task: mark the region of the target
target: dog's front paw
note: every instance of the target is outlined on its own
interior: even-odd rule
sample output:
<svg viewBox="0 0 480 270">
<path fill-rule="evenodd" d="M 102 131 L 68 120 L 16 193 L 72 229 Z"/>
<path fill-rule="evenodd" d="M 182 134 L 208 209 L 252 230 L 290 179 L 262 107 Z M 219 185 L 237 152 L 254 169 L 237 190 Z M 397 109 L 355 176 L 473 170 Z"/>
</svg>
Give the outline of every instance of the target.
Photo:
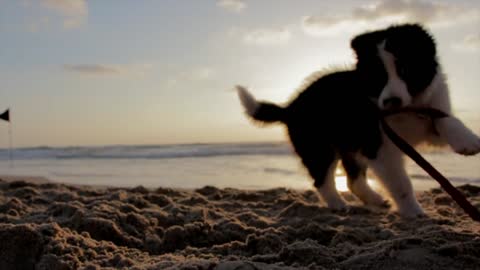
<svg viewBox="0 0 480 270">
<path fill-rule="evenodd" d="M 440 120 L 443 128 L 443 134 L 446 140 L 455 152 L 464 155 L 474 155 L 480 152 L 480 138 L 470 130 L 459 120 L 453 117 L 448 118 Z"/>
<path fill-rule="evenodd" d="M 326 201 L 327 206 L 331 209 L 340 211 L 344 211 L 347 210 L 348 206 L 346 202 L 342 199 L 333 199 L 335 200 L 329 199 L 331 200 Z"/>
<path fill-rule="evenodd" d="M 473 137 L 469 140 L 467 140 L 462 144 L 454 148 L 454 151 L 460 154 L 465 155 L 475 155 L 479 153 L 480 153 L 480 138 L 476 136 L 474 137 Z"/>
<path fill-rule="evenodd" d="M 472 132 L 469 130 L 465 129 L 454 137 L 458 137 L 456 138 L 452 138 L 449 142 L 450 145 L 455 152 L 464 155 L 474 155 L 479 153 L 480 151 L 480 138 Z"/>
<path fill-rule="evenodd" d="M 411 219 L 412 218 L 416 218 L 425 216 L 425 213 L 420 205 L 416 202 L 414 202 L 407 206 L 398 207 L 397 211 L 402 217 Z"/>
<path fill-rule="evenodd" d="M 382 208 L 389 208 L 390 206 L 390 204 L 388 200 L 386 200 L 380 195 L 372 190 L 368 196 L 361 198 L 360 198 L 364 203 L 364 204 Z"/>
</svg>

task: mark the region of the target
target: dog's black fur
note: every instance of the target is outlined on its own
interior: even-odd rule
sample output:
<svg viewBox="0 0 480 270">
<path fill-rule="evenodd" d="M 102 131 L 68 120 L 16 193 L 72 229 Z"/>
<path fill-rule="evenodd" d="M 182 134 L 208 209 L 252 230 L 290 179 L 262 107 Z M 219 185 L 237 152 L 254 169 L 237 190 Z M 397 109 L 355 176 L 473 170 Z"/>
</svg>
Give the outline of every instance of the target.
<svg viewBox="0 0 480 270">
<path fill-rule="evenodd" d="M 452 113 L 449 96 L 449 89 L 436 56 L 435 42 L 431 36 L 422 26 L 415 24 L 405 24 L 390 27 L 383 30 L 365 33 L 355 37 L 351 42 L 351 46 L 358 58 L 354 68 L 323 73 L 317 79 L 310 83 L 285 107 L 266 102 L 258 102 L 244 87 L 238 86 L 238 94 L 247 113 L 252 119 L 265 123 L 281 122 L 285 124 L 293 147 L 314 180 L 314 184 L 328 206 L 337 209 L 343 209 L 346 204 L 336 190 L 334 184 L 334 174 L 337 162 L 341 160 L 347 175 L 347 182 L 350 190 L 365 203 L 380 206 L 384 205 L 383 197 L 369 187 L 366 178 L 367 165 L 372 169 L 391 196 L 400 214 L 409 217 L 421 216 L 424 212 L 415 197 L 412 185 L 404 166 L 402 152 L 386 137 L 380 126 L 380 111 L 395 108 L 409 107 L 418 108 L 430 107 L 444 112 L 448 117 L 432 120 L 421 117 L 414 113 L 398 115 L 387 120 L 392 127 L 413 146 L 425 143 L 439 146 L 450 145 L 455 152 L 465 155 L 473 155 L 480 152 L 480 139 L 457 118 Z"/>
<path fill-rule="evenodd" d="M 432 81 L 437 71 L 438 63 L 436 55 L 436 45 L 434 39 L 424 28 L 417 24 L 408 24 L 406 25 L 393 26 L 387 29 L 368 33 L 356 37 L 352 40 L 351 46 L 355 51 L 357 58 L 356 70 L 363 80 L 374 81 L 379 84 L 365 90 L 368 95 L 373 97 L 377 97 L 385 84 L 387 79 L 383 64 L 377 54 L 377 45 L 385 39 L 385 50 L 391 52 L 396 58 L 396 65 L 398 76 L 407 83 L 409 93 L 413 96 L 420 94 Z"/>
<path fill-rule="evenodd" d="M 267 102 L 263 102 L 254 115 L 254 119 L 265 122 L 282 122 L 287 126 L 289 137 L 296 152 L 315 181 L 314 185 L 318 187 L 322 185 L 329 167 L 337 158 L 341 159 L 349 180 L 356 179 L 359 174 L 366 174 L 366 167 L 359 162 L 351 155 L 359 152 L 369 159 L 374 159 L 382 142 L 377 105 L 372 100 L 376 100 L 387 82 L 387 74 L 381 60 L 377 54 L 377 45 L 386 39 L 385 48 L 402 60 L 396 63 L 399 76 L 407 83 L 409 92 L 413 95 L 418 94 L 429 85 L 435 75 L 437 64 L 434 41 L 420 25 L 403 25 L 390 27 L 386 30 L 371 32 L 355 37 L 350 44 L 357 56 L 357 61 L 355 69 L 330 73 L 319 78 L 308 86 L 287 106 L 283 108 Z"/>
</svg>

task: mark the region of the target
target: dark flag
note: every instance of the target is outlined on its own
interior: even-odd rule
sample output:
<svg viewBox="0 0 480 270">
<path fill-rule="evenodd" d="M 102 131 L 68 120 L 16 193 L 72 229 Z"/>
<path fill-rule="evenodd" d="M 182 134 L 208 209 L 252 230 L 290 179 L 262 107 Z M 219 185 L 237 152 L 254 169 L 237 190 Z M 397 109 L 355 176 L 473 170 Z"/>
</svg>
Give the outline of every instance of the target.
<svg viewBox="0 0 480 270">
<path fill-rule="evenodd" d="M 0 115 L 0 119 L 10 122 L 10 118 L 9 109 L 6 110 L 6 111 L 1 114 Z"/>
</svg>

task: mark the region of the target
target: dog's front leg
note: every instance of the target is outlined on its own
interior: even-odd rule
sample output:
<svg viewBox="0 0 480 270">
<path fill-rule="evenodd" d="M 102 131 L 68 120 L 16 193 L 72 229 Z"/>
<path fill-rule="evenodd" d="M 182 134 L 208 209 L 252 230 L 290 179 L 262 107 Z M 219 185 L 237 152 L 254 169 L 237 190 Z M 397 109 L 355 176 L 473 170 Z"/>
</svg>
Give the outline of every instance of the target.
<svg viewBox="0 0 480 270">
<path fill-rule="evenodd" d="M 424 214 L 423 210 L 416 199 L 412 185 L 404 166 L 403 153 L 384 135 L 384 143 L 379 150 L 376 158 L 368 161 L 370 167 L 377 176 L 393 200 L 399 214 L 405 217 L 411 218 L 420 216 Z"/>
<path fill-rule="evenodd" d="M 468 128 L 457 118 L 453 116 L 448 116 L 450 117 L 440 118 L 435 120 L 435 126 L 441 138 L 447 142 L 452 148 L 456 152 L 463 155 L 474 155 L 480 152 L 480 138 L 475 134 Z"/>
<path fill-rule="evenodd" d="M 480 152 L 480 138 L 476 135 L 457 118 L 453 115 L 450 102 L 449 91 L 443 75 L 436 77 L 433 88 L 434 89 L 427 106 L 440 110 L 451 115 L 448 117 L 436 119 L 434 121 L 435 127 L 440 136 L 441 141 L 449 144 L 454 151 L 460 154 L 467 155 L 473 155 Z"/>
</svg>

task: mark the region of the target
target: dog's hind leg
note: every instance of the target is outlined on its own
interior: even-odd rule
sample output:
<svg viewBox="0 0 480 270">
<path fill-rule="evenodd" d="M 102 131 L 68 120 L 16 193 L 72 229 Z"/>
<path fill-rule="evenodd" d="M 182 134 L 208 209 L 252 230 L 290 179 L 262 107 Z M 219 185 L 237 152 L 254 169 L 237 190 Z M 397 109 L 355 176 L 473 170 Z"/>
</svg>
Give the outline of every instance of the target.
<svg viewBox="0 0 480 270">
<path fill-rule="evenodd" d="M 335 179 L 335 171 L 338 163 L 338 159 L 334 159 L 330 164 L 323 164 L 321 165 L 317 163 L 315 164 L 303 159 L 302 158 L 303 163 L 307 168 L 310 174 L 314 179 L 314 185 L 318 192 L 329 208 L 341 210 L 346 208 L 346 204 L 338 192 L 336 188 Z"/>
<path fill-rule="evenodd" d="M 353 155 L 348 154 L 346 155 L 342 155 L 342 163 L 344 168 L 347 175 L 347 183 L 349 188 L 351 192 L 357 196 L 363 202 L 368 205 L 372 205 L 384 207 L 388 206 L 388 202 L 380 195 L 371 188 L 368 184 L 366 175 L 367 169 L 366 161 L 363 161 L 359 158 Z"/>
<path fill-rule="evenodd" d="M 346 204 L 336 189 L 335 181 L 334 177 L 337 163 L 338 163 L 338 158 L 333 148 L 329 146 L 321 146 L 311 141 L 308 144 L 308 140 L 296 140 L 292 138 L 293 145 L 302 162 L 307 169 L 310 175 L 314 180 L 314 185 L 321 197 L 330 209 L 342 210 L 346 208 Z"/>
</svg>

